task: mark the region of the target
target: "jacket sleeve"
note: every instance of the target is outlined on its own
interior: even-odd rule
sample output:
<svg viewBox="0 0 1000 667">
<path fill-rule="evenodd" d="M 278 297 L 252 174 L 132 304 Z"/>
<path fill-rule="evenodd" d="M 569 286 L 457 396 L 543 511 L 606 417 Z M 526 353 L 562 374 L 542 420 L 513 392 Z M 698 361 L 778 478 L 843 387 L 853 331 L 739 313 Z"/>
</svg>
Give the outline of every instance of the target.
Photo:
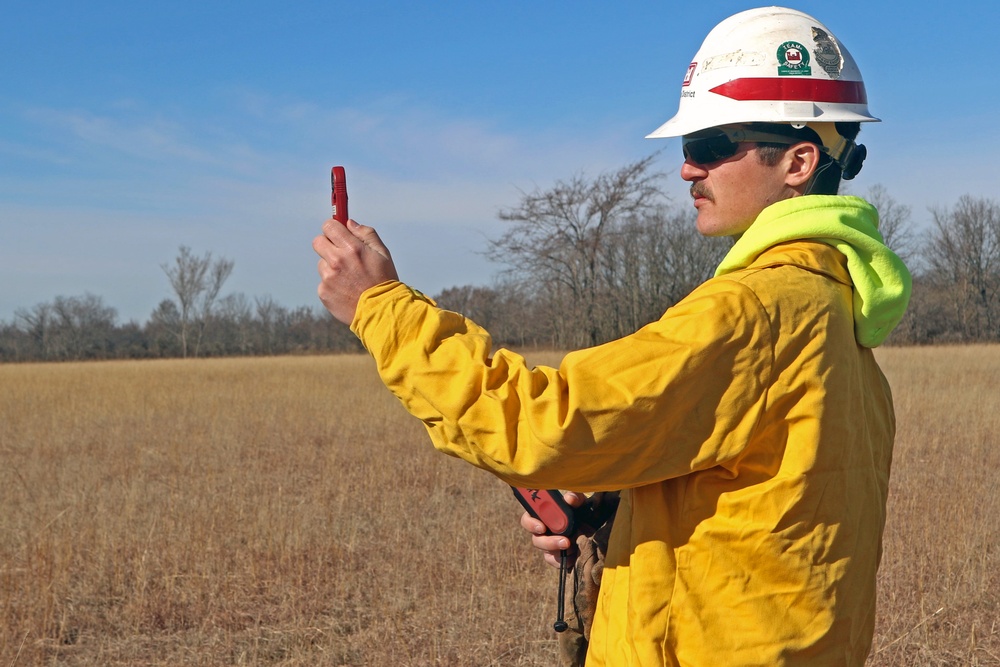
<svg viewBox="0 0 1000 667">
<path fill-rule="evenodd" d="M 771 327 L 754 293 L 734 280 L 716 279 L 704 284 L 659 320 L 622 339 L 566 355 L 559 368 L 528 367 L 522 357 L 504 349 L 494 351 L 489 333 L 465 317 L 442 309 L 406 285 L 393 282 L 374 287 L 364 294 L 351 327 L 375 359 L 382 381 L 425 426 L 436 448 L 491 472 L 512 485 L 592 491 L 640 486 L 735 460 L 749 440 L 762 412 L 772 361 Z"/>
</svg>

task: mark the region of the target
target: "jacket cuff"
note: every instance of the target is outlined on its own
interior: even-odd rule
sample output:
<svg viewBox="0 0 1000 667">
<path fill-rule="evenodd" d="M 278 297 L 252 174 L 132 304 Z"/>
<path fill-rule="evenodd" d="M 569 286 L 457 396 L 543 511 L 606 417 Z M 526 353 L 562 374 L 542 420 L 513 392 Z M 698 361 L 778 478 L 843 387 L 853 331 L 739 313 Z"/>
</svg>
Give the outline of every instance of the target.
<svg viewBox="0 0 1000 667">
<path fill-rule="evenodd" d="M 350 326 L 351 331 L 359 338 L 366 349 L 372 352 L 369 342 L 373 337 L 384 337 L 389 333 L 387 329 L 395 329 L 403 309 L 410 303 L 421 302 L 436 307 L 435 301 L 417 290 L 399 281 L 386 281 L 370 288 L 363 292 L 359 299 L 354 318 Z"/>
</svg>

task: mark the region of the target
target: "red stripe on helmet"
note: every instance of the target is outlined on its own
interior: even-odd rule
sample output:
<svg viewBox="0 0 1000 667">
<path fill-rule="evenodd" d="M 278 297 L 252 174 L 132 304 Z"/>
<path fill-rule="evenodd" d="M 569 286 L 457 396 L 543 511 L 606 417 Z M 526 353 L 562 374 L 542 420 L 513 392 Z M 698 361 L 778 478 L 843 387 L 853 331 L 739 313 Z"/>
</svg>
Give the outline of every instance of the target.
<svg viewBox="0 0 1000 667">
<path fill-rule="evenodd" d="M 854 104 L 867 104 L 867 97 L 863 82 L 804 78 L 741 78 L 724 83 L 711 89 L 711 92 L 740 101 L 762 100 L 777 101 L 803 101 Z"/>
</svg>

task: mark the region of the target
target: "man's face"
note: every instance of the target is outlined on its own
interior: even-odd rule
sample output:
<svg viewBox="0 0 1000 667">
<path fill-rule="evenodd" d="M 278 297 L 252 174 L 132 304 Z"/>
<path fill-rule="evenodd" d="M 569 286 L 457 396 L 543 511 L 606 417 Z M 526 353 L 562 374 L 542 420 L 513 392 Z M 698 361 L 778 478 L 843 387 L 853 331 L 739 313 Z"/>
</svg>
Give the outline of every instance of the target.
<svg viewBox="0 0 1000 667">
<path fill-rule="evenodd" d="M 681 168 L 681 177 L 692 185 L 690 190 L 697 213 L 697 230 L 705 236 L 729 236 L 741 234 L 747 230 L 762 210 L 771 204 L 795 195 L 795 191 L 788 187 L 785 180 L 787 169 L 786 160 L 782 159 L 774 166 L 765 165 L 760 161 L 755 143 L 740 143 L 736 155 L 703 165 L 688 157 Z"/>
</svg>

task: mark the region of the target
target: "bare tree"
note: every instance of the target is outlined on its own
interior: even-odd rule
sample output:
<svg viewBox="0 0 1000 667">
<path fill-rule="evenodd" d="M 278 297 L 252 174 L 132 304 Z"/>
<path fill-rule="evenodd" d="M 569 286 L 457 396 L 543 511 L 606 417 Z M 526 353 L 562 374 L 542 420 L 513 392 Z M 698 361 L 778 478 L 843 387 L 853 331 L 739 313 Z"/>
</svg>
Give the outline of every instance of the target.
<svg viewBox="0 0 1000 667">
<path fill-rule="evenodd" d="M 530 311 L 535 305 L 530 294 L 525 292 L 521 283 L 500 281 L 491 286 L 480 286 L 466 285 L 447 288 L 433 298 L 442 307 L 462 314 L 488 330 L 497 344 L 517 346 L 545 344 L 549 338 L 543 318 L 533 316 Z"/>
<path fill-rule="evenodd" d="M 610 288 L 608 310 L 614 313 L 614 330 L 610 334 L 616 337 L 623 336 L 660 317 L 664 310 L 684 297 L 695 287 L 710 278 L 731 244 L 730 239 L 706 237 L 697 232 L 694 210 L 679 210 L 662 207 L 646 217 L 630 219 L 618 227 L 609 242 L 605 260 L 605 279 Z"/>
<path fill-rule="evenodd" d="M 71 297 L 57 296 L 52 303 L 39 303 L 30 310 L 21 309 L 15 312 L 19 330 L 26 334 L 33 344 L 33 357 L 45 360 L 105 358 L 112 355 L 115 339 L 117 310 L 106 305 L 101 297 L 88 293 L 81 296 Z"/>
<path fill-rule="evenodd" d="M 996 201 L 964 195 L 953 209 L 932 209 L 933 225 L 928 241 L 926 259 L 932 278 L 936 284 L 950 291 L 955 320 L 966 338 L 976 340 L 995 340 L 1000 334 L 1000 209 Z"/>
<path fill-rule="evenodd" d="M 41 302 L 31 309 L 19 309 L 14 313 L 20 329 L 28 335 L 34 346 L 38 358 L 45 359 L 51 358 L 51 344 L 53 333 L 53 320 L 52 305 Z"/>
<path fill-rule="evenodd" d="M 882 184 L 874 184 L 867 190 L 865 199 L 875 207 L 879 214 L 879 230 L 886 245 L 896 253 L 905 262 L 909 263 L 915 258 L 917 253 L 916 236 L 911 226 L 911 208 L 907 205 L 899 204 L 896 199 L 889 194 L 887 189 Z"/>
<path fill-rule="evenodd" d="M 269 355 L 287 351 L 290 345 L 288 332 L 289 322 L 289 310 L 282 306 L 269 295 L 255 298 L 255 300 L 258 352 Z"/>
<path fill-rule="evenodd" d="M 223 285 L 231 273 L 234 265 L 232 261 L 220 258 L 213 262 L 211 253 L 207 252 L 202 257 L 195 256 L 187 246 L 180 246 L 178 255 L 175 259 L 173 265 L 165 264 L 161 265 L 169 280 L 179 303 L 179 318 L 177 335 L 180 342 L 183 358 L 188 356 L 190 340 L 194 335 L 194 356 L 198 356 L 202 339 L 213 307 Z"/>
<path fill-rule="evenodd" d="M 101 297 L 88 293 L 79 297 L 58 297 L 54 300 L 52 310 L 57 323 L 58 338 L 60 342 L 61 357 L 69 359 L 103 358 L 109 355 L 118 312 L 112 307 L 106 306 Z"/>
<path fill-rule="evenodd" d="M 616 223 L 650 214 L 665 200 L 659 184 L 663 174 L 650 171 L 655 155 L 631 163 L 616 171 L 602 174 L 591 180 L 579 174 L 567 181 L 559 181 L 550 189 L 522 195 L 520 205 L 500 212 L 500 219 L 514 224 L 498 240 L 492 241 L 486 254 L 491 260 L 508 265 L 508 274 L 519 282 L 533 284 L 537 290 L 559 295 L 566 307 L 562 319 L 575 334 L 563 342 L 573 346 L 597 344 L 601 337 L 596 315 L 597 305 L 605 286 L 602 282 L 602 257 L 607 236 Z"/>
</svg>

